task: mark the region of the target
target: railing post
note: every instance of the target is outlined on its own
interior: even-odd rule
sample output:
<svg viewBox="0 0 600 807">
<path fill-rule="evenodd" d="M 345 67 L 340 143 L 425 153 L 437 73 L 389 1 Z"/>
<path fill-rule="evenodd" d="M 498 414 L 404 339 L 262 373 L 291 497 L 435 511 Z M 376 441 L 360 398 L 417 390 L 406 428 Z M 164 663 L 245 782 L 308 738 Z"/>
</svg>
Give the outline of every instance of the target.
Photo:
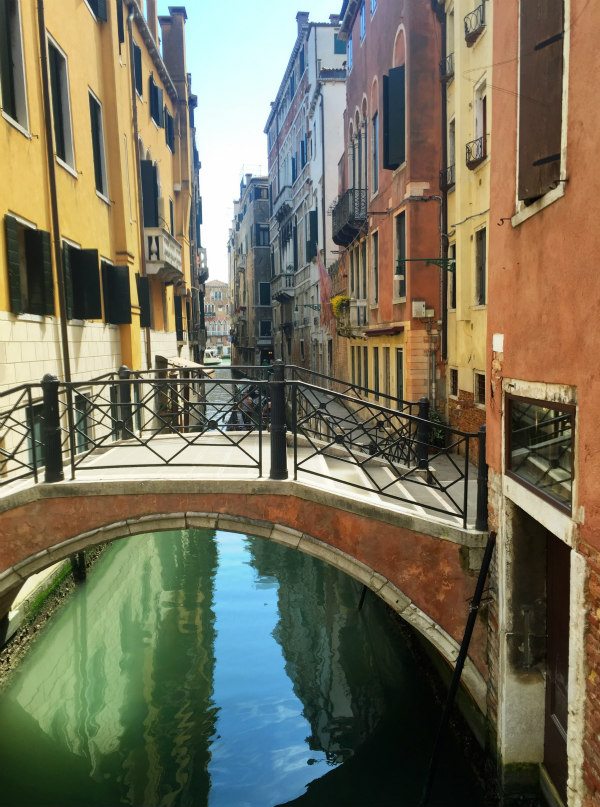
<svg viewBox="0 0 600 807">
<path fill-rule="evenodd" d="M 428 470 L 428 452 L 430 424 L 423 421 L 429 421 L 429 400 L 425 397 L 421 397 L 418 403 L 418 416 L 420 420 L 417 426 L 417 452 L 418 466 L 419 470 Z"/>
<path fill-rule="evenodd" d="M 62 456 L 61 435 L 58 391 L 59 393 L 59 381 L 57 377 L 46 373 L 41 382 L 43 393 L 44 423 L 43 437 L 45 472 L 45 483 L 52 483 L 64 480 Z"/>
<path fill-rule="evenodd" d="M 271 429 L 270 433 L 271 451 L 271 458 L 270 479 L 277 480 L 288 479 L 286 439 L 285 396 L 285 366 L 282 361 L 277 360 L 273 366 L 273 376 L 270 384 L 271 402 Z"/>
<path fill-rule="evenodd" d="M 479 531 L 487 531 L 488 527 L 488 468 L 486 460 L 486 426 L 485 424 L 480 427 L 478 437 L 478 462 L 477 485 L 477 498 L 476 529 Z"/>
<path fill-rule="evenodd" d="M 131 435 L 132 429 L 131 385 L 130 383 L 119 383 L 119 407 L 121 435 L 121 439 L 124 440 Z M 118 371 L 118 375 L 121 382 L 125 382 L 129 380 L 131 372 L 126 365 L 122 365 Z"/>
</svg>

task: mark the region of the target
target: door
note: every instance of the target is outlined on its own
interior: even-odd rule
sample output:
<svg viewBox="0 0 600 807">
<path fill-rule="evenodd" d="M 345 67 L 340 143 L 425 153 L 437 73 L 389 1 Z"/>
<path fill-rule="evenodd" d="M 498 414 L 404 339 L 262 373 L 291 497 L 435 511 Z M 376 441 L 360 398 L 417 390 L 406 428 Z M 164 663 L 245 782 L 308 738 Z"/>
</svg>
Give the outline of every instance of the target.
<svg viewBox="0 0 600 807">
<path fill-rule="evenodd" d="M 403 357 L 404 359 L 403 349 L 396 349 L 396 395 L 399 405 L 404 399 L 404 364 Z"/>
<path fill-rule="evenodd" d="M 570 576 L 570 548 L 564 543 L 548 532 L 547 543 L 547 571 L 546 610 L 547 649 L 544 760 L 544 765 L 558 792 L 566 805 L 567 765 L 568 674 L 569 660 Z"/>
</svg>

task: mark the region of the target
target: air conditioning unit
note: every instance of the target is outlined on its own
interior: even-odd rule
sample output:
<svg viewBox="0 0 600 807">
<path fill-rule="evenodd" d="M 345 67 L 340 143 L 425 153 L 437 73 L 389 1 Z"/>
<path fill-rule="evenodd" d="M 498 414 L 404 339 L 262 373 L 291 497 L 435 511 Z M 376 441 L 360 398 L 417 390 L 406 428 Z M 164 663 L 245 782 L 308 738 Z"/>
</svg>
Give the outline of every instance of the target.
<svg viewBox="0 0 600 807">
<path fill-rule="evenodd" d="M 412 314 L 413 318 L 422 318 L 426 317 L 426 302 L 423 300 L 412 300 Z"/>
</svg>

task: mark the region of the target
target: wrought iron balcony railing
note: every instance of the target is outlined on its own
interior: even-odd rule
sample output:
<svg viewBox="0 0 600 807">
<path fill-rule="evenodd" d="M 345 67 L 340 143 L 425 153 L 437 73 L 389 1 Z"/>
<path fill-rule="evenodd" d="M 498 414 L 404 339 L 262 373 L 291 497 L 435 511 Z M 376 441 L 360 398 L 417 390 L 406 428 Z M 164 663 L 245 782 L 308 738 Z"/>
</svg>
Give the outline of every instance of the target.
<svg viewBox="0 0 600 807">
<path fill-rule="evenodd" d="M 483 162 L 487 156 L 486 136 L 484 135 L 466 144 L 466 164 L 469 169 L 473 170 Z"/>
<path fill-rule="evenodd" d="M 442 81 L 449 81 L 454 78 L 455 71 L 454 60 L 454 53 L 450 53 L 445 59 L 441 61 L 440 66 L 440 75 Z"/>
<path fill-rule="evenodd" d="M 455 186 L 455 175 L 456 173 L 454 164 L 447 166 L 447 168 L 440 171 L 440 189 L 443 191 L 448 191 Z"/>
<path fill-rule="evenodd" d="M 367 220 L 367 189 L 348 189 L 339 199 L 332 212 L 332 236 L 334 243 L 340 246 L 348 246 L 356 237 Z"/>
<path fill-rule="evenodd" d="M 485 0 L 482 0 L 481 4 L 476 7 L 473 11 L 466 15 L 464 19 L 465 39 L 467 46 L 470 47 L 475 43 L 484 30 L 486 25 L 485 18 Z"/>
</svg>

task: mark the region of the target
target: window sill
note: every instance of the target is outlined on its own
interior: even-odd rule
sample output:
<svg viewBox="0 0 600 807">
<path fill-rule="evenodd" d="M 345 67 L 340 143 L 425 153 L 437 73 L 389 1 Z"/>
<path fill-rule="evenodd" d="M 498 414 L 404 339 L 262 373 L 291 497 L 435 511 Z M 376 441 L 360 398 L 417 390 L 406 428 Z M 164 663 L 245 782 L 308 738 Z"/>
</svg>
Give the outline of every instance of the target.
<svg viewBox="0 0 600 807">
<path fill-rule="evenodd" d="M 75 179 L 78 179 L 78 175 L 75 169 L 67 163 L 61 158 L 57 155 L 55 155 L 56 162 Z"/>
<path fill-rule="evenodd" d="M 486 310 L 487 308 L 487 304 L 475 304 L 471 306 L 470 305 L 470 310 L 475 311 Z"/>
<path fill-rule="evenodd" d="M 54 317 L 51 315 L 41 315 L 24 312 L 14 315 L 18 321 L 25 322 L 39 323 L 44 324 L 53 321 Z"/>
<path fill-rule="evenodd" d="M 542 197 L 527 207 L 523 202 L 518 202 L 517 212 L 511 217 L 511 223 L 514 228 L 526 221 L 550 205 L 562 198 L 565 194 L 566 180 L 560 180 L 558 187 L 548 192 Z"/>
<path fill-rule="evenodd" d="M 109 198 L 107 197 L 102 193 L 100 191 L 96 190 L 96 194 L 99 199 L 104 202 L 107 206 L 111 207 L 111 202 Z"/>
<path fill-rule="evenodd" d="M 31 133 L 21 124 L 15 119 L 3 110 L 2 113 L 2 117 L 14 128 L 18 131 L 25 137 L 30 140 L 32 139 Z"/>
<path fill-rule="evenodd" d="M 455 307 L 451 307 L 453 308 L 448 308 L 447 311 L 449 313 L 456 314 L 457 310 Z"/>
<path fill-rule="evenodd" d="M 392 300 L 393 305 L 398 305 L 407 303 L 406 302 L 406 297 L 397 297 Z"/>
</svg>

